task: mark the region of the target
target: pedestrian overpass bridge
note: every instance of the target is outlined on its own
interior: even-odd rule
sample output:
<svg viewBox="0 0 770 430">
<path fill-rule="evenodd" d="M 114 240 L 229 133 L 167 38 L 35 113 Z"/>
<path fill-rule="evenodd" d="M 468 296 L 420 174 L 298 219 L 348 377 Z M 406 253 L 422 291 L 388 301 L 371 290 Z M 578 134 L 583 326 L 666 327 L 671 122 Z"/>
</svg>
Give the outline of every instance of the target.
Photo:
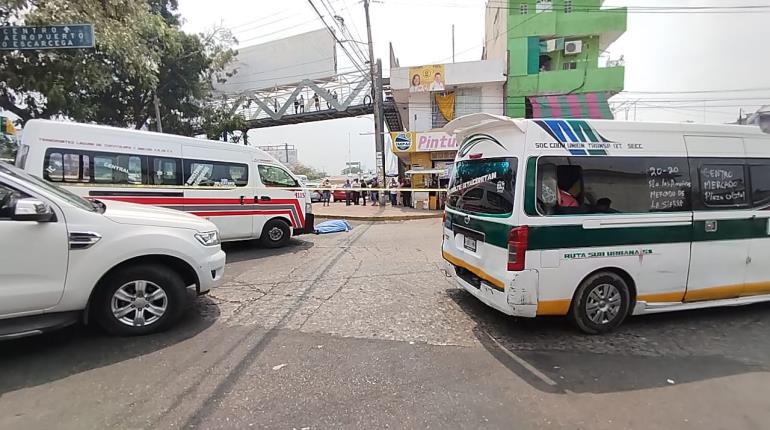
<svg viewBox="0 0 770 430">
<path fill-rule="evenodd" d="M 353 117 L 372 114 L 374 108 L 371 82 L 367 75 L 355 72 L 337 74 L 332 80 L 303 80 L 296 84 L 264 90 L 245 91 L 235 95 L 229 95 L 211 102 L 214 105 L 227 106 L 232 114 L 241 114 L 246 119 L 247 129 L 261 128 Z M 383 79 L 384 120 L 389 130 L 394 131 L 403 130 L 403 125 L 390 92 L 389 79 Z"/>
</svg>

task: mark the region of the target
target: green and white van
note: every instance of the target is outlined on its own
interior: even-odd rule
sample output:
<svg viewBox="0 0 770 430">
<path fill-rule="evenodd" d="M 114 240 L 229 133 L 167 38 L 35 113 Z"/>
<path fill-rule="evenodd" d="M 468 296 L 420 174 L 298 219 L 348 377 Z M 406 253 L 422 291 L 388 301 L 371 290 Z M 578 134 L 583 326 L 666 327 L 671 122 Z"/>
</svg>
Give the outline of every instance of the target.
<svg viewBox="0 0 770 430">
<path fill-rule="evenodd" d="M 453 120 L 444 129 L 461 140 L 447 197 L 442 254 L 447 264 L 445 272 L 461 286 L 486 304 L 506 314 L 518 316 L 567 315 L 586 333 L 601 333 L 618 326 L 626 316 L 660 312 L 770 301 L 770 137 L 757 127 L 562 119 L 520 120 L 486 114 L 474 114 Z"/>
</svg>

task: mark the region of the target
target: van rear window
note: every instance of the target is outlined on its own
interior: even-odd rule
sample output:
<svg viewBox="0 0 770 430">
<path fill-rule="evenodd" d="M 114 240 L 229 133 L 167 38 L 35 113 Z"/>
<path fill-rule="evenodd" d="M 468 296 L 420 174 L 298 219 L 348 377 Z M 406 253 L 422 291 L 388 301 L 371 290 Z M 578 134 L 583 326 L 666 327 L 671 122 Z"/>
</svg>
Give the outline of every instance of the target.
<svg viewBox="0 0 770 430">
<path fill-rule="evenodd" d="M 455 165 L 448 192 L 447 207 L 465 212 L 472 213 L 494 215 L 504 215 L 511 214 L 513 210 L 517 162 L 517 158 L 494 158 L 490 159 L 460 161 Z"/>
</svg>

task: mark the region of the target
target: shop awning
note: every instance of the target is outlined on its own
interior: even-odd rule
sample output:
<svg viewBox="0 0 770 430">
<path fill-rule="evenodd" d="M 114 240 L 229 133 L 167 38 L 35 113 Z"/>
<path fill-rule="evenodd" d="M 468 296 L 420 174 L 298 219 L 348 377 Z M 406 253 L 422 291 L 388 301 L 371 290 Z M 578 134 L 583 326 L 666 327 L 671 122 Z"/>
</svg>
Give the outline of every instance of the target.
<svg viewBox="0 0 770 430">
<path fill-rule="evenodd" d="M 419 174 L 444 174 L 448 171 L 445 169 L 421 169 L 419 170 L 409 170 L 404 173 L 410 175 Z"/>
<path fill-rule="evenodd" d="M 613 119 L 614 117 L 608 105 L 606 93 L 583 93 L 581 94 L 557 95 L 546 96 L 528 97 L 530 103 L 532 108 L 532 118 L 557 118 L 580 119 Z"/>
</svg>

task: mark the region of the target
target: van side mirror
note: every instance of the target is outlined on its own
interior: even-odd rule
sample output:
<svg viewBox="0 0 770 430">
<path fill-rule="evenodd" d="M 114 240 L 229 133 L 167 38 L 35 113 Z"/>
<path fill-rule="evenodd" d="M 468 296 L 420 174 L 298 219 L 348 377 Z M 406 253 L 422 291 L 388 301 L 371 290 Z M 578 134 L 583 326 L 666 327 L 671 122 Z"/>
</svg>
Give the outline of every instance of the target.
<svg viewBox="0 0 770 430">
<path fill-rule="evenodd" d="M 24 198 L 16 201 L 13 209 L 13 213 L 10 218 L 15 221 L 24 221 L 47 222 L 55 221 L 55 214 L 51 207 L 41 201 L 34 198 Z"/>
<path fill-rule="evenodd" d="M 768 111 L 759 112 L 758 115 L 759 116 L 758 120 L 760 129 L 765 133 L 770 134 L 770 109 L 766 110 Z"/>
</svg>

